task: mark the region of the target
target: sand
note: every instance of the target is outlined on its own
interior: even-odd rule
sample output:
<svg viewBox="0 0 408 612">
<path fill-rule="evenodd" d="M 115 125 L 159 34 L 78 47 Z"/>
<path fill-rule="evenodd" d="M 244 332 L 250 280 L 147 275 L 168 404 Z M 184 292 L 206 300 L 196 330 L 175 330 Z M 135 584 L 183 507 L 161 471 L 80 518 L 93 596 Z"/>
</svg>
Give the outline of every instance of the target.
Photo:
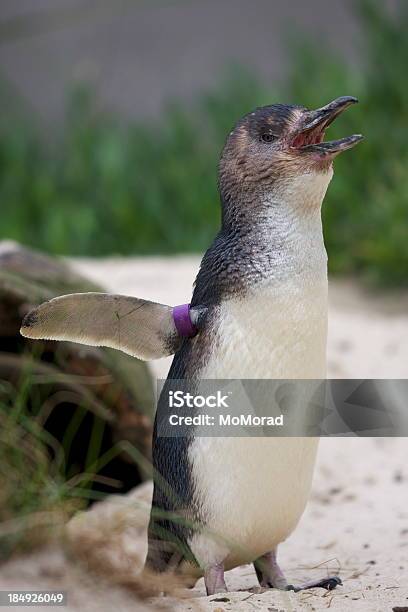
<svg viewBox="0 0 408 612">
<path fill-rule="evenodd" d="M 114 587 L 105 580 L 96 584 L 85 572 L 74 555 L 70 562 L 59 546 L 7 562 L 0 569 L 0 588 L 64 589 L 69 592 L 68 610 L 120 610 L 125 612 L 161 607 L 170 610 L 250 611 L 347 610 L 383 612 L 408 605 L 408 481 L 407 444 L 405 439 L 326 438 L 321 440 L 311 499 L 297 529 L 280 548 L 280 564 L 289 580 L 296 583 L 339 573 L 344 585 L 332 592 L 317 589 L 294 593 L 283 593 L 275 590 L 259 593 L 248 590 L 256 585 L 256 577 L 250 565 L 225 574 L 230 593 L 206 598 L 201 580 L 186 600 L 181 601 L 166 597 L 142 603 L 125 589 Z M 329 373 L 330 377 L 371 378 L 408 377 L 408 294 L 401 293 L 384 295 L 368 292 L 352 282 L 335 281 L 330 284 Z M 199 259 L 195 257 L 167 258 L 84 260 L 74 262 L 78 269 L 112 290 L 172 304 L 188 302 Z M 144 527 L 134 535 L 133 547 L 143 555 L 146 546 Z M 162 360 L 151 365 L 155 376 L 165 376 L 170 361 Z M 98 548 L 90 546 L 89 555 Z"/>
</svg>

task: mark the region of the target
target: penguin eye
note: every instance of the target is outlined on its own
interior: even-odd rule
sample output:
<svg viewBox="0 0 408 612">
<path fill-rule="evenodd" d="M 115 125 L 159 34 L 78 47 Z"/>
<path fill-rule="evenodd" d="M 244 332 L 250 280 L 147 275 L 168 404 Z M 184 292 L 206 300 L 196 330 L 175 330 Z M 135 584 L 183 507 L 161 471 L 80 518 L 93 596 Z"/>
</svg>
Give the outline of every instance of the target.
<svg viewBox="0 0 408 612">
<path fill-rule="evenodd" d="M 261 134 L 261 141 L 266 143 L 270 143 L 274 141 L 276 138 L 274 135 L 269 132 L 268 132 Z"/>
</svg>

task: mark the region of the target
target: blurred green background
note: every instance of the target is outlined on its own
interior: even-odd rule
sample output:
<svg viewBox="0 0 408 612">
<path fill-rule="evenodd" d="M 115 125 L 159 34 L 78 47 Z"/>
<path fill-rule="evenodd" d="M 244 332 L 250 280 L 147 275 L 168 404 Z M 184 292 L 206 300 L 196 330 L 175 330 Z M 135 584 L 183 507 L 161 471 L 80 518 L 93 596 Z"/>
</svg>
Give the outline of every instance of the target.
<svg viewBox="0 0 408 612">
<path fill-rule="evenodd" d="M 356 95 L 361 103 L 344 115 L 331 132 L 334 138 L 359 131 L 365 135 L 365 143 L 336 161 L 336 176 L 329 190 L 324 208 L 324 223 L 331 273 L 358 275 L 373 284 L 408 285 L 408 233 L 407 229 L 408 191 L 406 128 L 408 121 L 408 83 L 405 76 L 408 63 L 408 2 L 399 2 L 396 11 L 389 11 L 381 1 L 353 1 L 350 6 L 359 24 L 359 63 L 351 61 L 305 32 L 287 34 L 286 44 L 289 61 L 284 77 L 270 84 L 246 66 L 235 65 L 227 69 L 208 93 L 195 96 L 193 102 L 174 101 L 165 105 L 160 114 L 154 117 L 124 118 L 120 113 L 107 111 L 99 102 L 97 92 L 88 85 L 75 85 L 67 95 L 65 119 L 54 134 L 45 128 L 7 79 L 1 79 L 0 164 L 1 238 L 10 238 L 51 253 L 88 256 L 182 253 L 205 251 L 216 231 L 219 223 L 219 207 L 216 183 L 216 165 L 223 142 L 234 121 L 257 105 L 286 101 L 316 107 L 340 95 Z"/>
</svg>

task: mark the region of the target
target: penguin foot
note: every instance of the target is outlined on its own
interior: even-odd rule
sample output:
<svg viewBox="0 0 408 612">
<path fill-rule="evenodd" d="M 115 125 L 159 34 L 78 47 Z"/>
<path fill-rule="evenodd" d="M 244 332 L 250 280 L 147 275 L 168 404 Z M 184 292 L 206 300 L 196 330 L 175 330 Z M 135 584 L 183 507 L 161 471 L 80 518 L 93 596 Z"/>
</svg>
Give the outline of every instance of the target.
<svg viewBox="0 0 408 612">
<path fill-rule="evenodd" d="M 213 595 L 217 593 L 227 592 L 226 584 L 224 578 L 224 565 L 220 563 L 209 567 L 205 570 L 204 579 L 207 595 L 208 596 Z"/>
<path fill-rule="evenodd" d="M 334 589 L 338 586 L 342 585 L 341 579 L 337 576 L 333 576 L 331 577 L 327 577 L 315 582 L 307 583 L 301 586 L 287 585 L 286 590 L 291 590 L 295 592 L 315 588 L 323 588 L 330 591 Z"/>
<path fill-rule="evenodd" d="M 327 590 L 332 590 L 343 583 L 338 576 L 328 577 L 317 581 L 298 586 L 288 584 L 283 573 L 280 568 L 277 562 L 277 553 L 276 549 L 258 558 L 254 563 L 255 569 L 261 588 L 276 588 L 282 590 L 298 592 L 299 591 L 314 588 L 323 588 Z"/>
<path fill-rule="evenodd" d="M 254 563 L 254 566 L 260 586 L 266 588 L 276 588 L 282 590 L 289 590 L 287 589 L 293 585 L 288 585 L 286 579 L 277 562 L 277 554 L 276 549 L 258 558 Z"/>
</svg>

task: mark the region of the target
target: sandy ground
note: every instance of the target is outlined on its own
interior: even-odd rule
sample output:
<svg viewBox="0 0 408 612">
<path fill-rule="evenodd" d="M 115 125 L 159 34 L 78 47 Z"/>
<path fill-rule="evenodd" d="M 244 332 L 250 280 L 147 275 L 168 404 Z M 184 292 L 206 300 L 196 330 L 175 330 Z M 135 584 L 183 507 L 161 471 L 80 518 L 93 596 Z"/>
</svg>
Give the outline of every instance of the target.
<svg viewBox="0 0 408 612">
<path fill-rule="evenodd" d="M 227 573 L 226 578 L 231 593 L 206 598 L 201 580 L 185 601 L 168 598 L 142 603 L 137 601 L 131 593 L 103 582 L 96 585 L 75 560 L 69 562 L 60 549 L 49 550 L 9 562 L 1 567 L 0 588 L 65 589 L 69 595 L 68 611 L 118 610 L 126 612 L 161 607 L 167 610 L 262 611 L 276 612 L 326 610 L 385 612 L 400 608 L 408 610 L 408 454 L 406 439 L 325 438 L 321 442 L 311 499 L 296 531 L 280 548 L 280 563 L 289 580 L 295 584 L 339 572 L 344 585 L 332 592 L 316 589 L 294 594 L 274 590 L 258 593 L 247 590 L 256 585 L 255 574 L 249 565 Z M 329 375 L 333 377 L 408 378 L 408 294 L 380 296 L 363 290 L 352 283 L 335 281 L 330 288 Z M 74 264 L 83 272 L 112 290 L 172 304 L 188 302 L 198 263 L 198 258 L 180 257 L 171 259 L 147 259 L 95 261 L 78 261 Z M 163 360 L 152 364 L 154 375 L 163 377 L 170 362 Z M 135 539 L 134 544 L 142 555 L 146 544 L 143 529 Z"/>
</svg>

